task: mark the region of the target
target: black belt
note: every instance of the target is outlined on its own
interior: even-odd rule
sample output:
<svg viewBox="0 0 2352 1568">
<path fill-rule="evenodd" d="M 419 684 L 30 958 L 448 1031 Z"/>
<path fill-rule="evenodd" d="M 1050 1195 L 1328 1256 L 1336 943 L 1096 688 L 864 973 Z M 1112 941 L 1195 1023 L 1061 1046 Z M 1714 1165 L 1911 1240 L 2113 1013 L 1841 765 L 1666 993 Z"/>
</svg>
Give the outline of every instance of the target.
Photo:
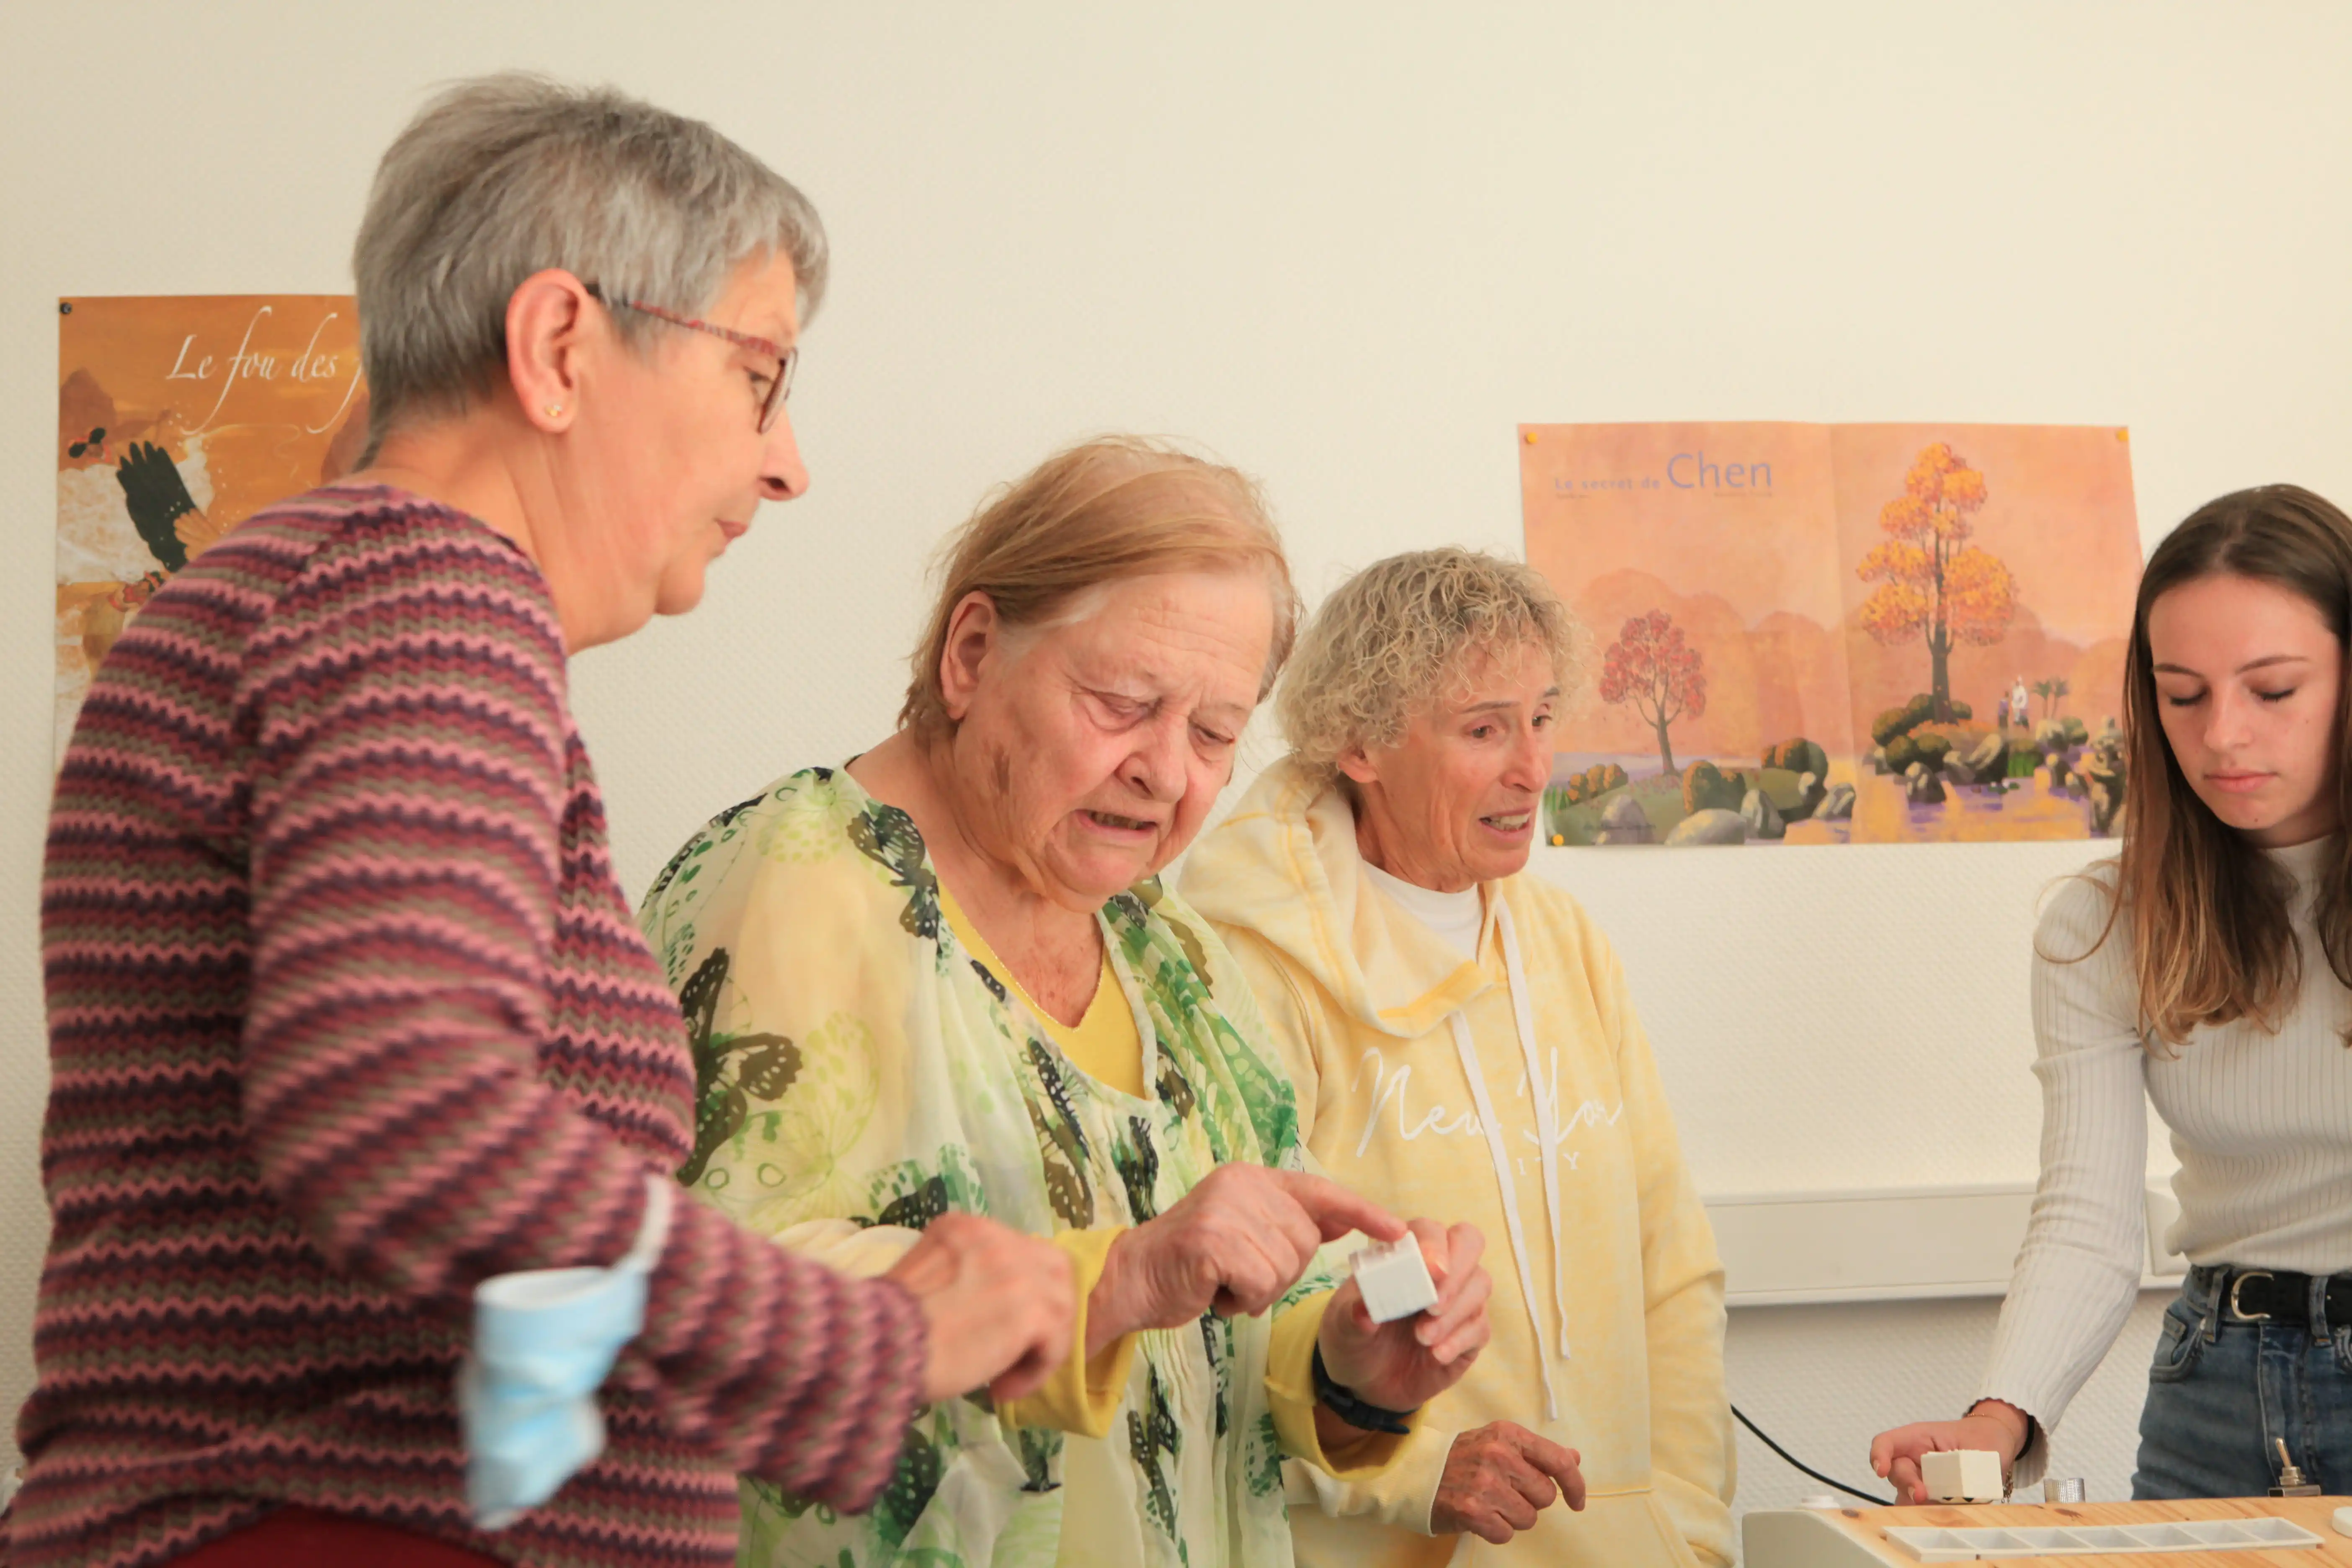
<svg viewBox="0 0 2352 1568">
<path fill-rule="evenodd" d="M 2308 1327 L 2311 1275 L 2293 1271 L 2235 1268 L 2218 1271 L 2214 1287 L 2226 1321 L 2267 1321 L 2289 1326 Z M 2326 1319 L 2331 1329 L 2352 1326 L 2352 1275 L 2339 1274 L 2326 1278 L 2325 1300 Z"/>
</svg>

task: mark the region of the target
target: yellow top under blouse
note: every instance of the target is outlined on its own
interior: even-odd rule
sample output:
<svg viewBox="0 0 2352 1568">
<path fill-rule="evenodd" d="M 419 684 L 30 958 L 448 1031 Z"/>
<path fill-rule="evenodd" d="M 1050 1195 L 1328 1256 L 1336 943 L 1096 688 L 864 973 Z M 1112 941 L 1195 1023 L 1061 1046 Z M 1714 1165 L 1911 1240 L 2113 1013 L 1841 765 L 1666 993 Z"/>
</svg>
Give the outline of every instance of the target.
<svg viewBox="0 0 2352 1568">
<path fill-rule="evenodd" d="M 1128 1381 L 1134 1335 L 1122 1335 L 1091 1359 L 1085 1356 L 1087 1299 L 1100 1279 L 1108 1249 L 1126 1226 L 1062 1231 L 1052 1238 L 1071 1258 L 1077 1297 L 1073 1352 L 1037 1394 L 1007 1404 L 1000 1413 L 1013 1425 L 1044 1426 L 1095 1439 L 1104 1437 Z M 1142 1038 L 1105 948 L 1096 991 L 1080 1022 L 1071 1026 L 1055 1017 L 1029 996 L 942 882 L 939 892 L 941 913 L 961 943 L 1019 995 L 1044 1030 L 1075 1067 L 1107 1087 L 1138 1098 L 1143 1091 Z M 1326 1453 L 1317 1435 L 1310 1363 L 1328 1296 L 1303 1302 L 1276 1323 L 1269 1351 L 1265 1384 L 1277 1431 L 1287 1451 L 1344 1478 L 1378 1472 L 1401 1445 L 1376 1433 L 1347 1445 L 1337 1457 Z"/>
</svg>

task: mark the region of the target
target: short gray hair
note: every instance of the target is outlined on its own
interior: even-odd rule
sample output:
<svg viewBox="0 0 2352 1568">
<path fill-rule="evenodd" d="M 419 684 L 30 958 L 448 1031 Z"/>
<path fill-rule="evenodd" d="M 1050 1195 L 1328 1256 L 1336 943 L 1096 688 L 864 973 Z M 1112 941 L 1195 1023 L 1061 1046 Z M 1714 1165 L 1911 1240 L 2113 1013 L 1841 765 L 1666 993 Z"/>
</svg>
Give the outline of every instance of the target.
<svg viewBox="0 0 2352 1568">
<path fill-rule="evenodd" d="M 1328 778 L 1336 775 L 1338 759 L 1352 748 L 1394 745 L 1410 722 L 1470 673 L 1469 663 L 1478 654 L 1501 656 L 1530 644 L 1545 649 L 1563 692 L 1570 690 L 1580 669 L 1580 626 L 1543 577 L 1528 565 L 1486 553 L 1448 547 L 1391 556 L 1356 574 L 1328 597 L 1303 633 L 1276 700 L 1276 713 L 1296 761 Z"/>
<path fill-rule="evenodd" d="M 506 72 L 458 82 L 430 100 L 393 143 L 380 163 L 352 253 L 363 364 L 371 401 L 367 462 L 390 429 L 414 415 L 457 410 L 487 388 L 505 356 L 505 318 L 511 293 L 536 271 L 560 267 L 620 298 L 642 299 L 692 315 L 707 310 L 741 263 L 763 253 L 790 257 L 806 314 L 815 310 L 826 284 L 827 244 L 817 213 L 799 190 L 711 127 L 606 88 L 581 89 L 525 72 Z M 641 344 L 657 323 L 623 311 L 614 318 L 625 342 Z"/>
</svg>

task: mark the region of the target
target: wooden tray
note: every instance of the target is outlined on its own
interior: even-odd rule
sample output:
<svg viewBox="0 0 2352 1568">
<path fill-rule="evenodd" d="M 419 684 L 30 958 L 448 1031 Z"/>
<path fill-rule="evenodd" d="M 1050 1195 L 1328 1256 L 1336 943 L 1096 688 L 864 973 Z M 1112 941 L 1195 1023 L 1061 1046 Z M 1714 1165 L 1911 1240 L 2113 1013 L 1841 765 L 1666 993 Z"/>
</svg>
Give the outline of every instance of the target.
<svg viewBox="0 0 2352 1568">
<path fill-rule="evenodd" d="M 2315 1548 L 2155 1552 L 2001 1558 L 2004 1568 L 2318 1568 L 2324 1564 L 2352 1568 L 2352 1539 L 2336 1533 L 2331 1521 L 2336 1509 L 2352 1504 L 2352 1498 L 2324 1498 L 2201 1500 L 2158 1502 L 1903 1507 L 1806 1510 L 1761 1510 L 1746 1515 L 1743 1531 L 1745 1568 L 1915 1568 L 1918 1561 L 1884 1533 L 1889 1527 L 1930 1526 L 1950 1529 L 2011 1528 L 2140 1523 L 2205 1519 L 2275 1517 L 2291 1521 L 2321 1538 Z"/>
</svg>

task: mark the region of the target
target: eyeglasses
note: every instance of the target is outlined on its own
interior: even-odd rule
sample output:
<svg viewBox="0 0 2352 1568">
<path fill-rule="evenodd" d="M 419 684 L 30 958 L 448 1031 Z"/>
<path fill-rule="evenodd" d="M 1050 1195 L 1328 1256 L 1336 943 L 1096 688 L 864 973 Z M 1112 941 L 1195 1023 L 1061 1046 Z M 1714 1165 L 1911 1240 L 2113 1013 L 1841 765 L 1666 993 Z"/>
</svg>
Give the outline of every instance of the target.
<svg viewBox="0 0 2352 1568">
<path fill-rule="evenodd" d="M 778 360 L 780 366 L 769 384 L 759 411 L 757 429 L 763 434 L 770 430 L 787 399 L 797 364 L 798 346 L 787 349 L 761 337 L 746 334 L 637 300 L 615 297 L 608 298 L 597 283 L 584 285 L 588 292 L 611 309 L 626 309 L 679 327 L 701 331 Z"/>
</svg>

